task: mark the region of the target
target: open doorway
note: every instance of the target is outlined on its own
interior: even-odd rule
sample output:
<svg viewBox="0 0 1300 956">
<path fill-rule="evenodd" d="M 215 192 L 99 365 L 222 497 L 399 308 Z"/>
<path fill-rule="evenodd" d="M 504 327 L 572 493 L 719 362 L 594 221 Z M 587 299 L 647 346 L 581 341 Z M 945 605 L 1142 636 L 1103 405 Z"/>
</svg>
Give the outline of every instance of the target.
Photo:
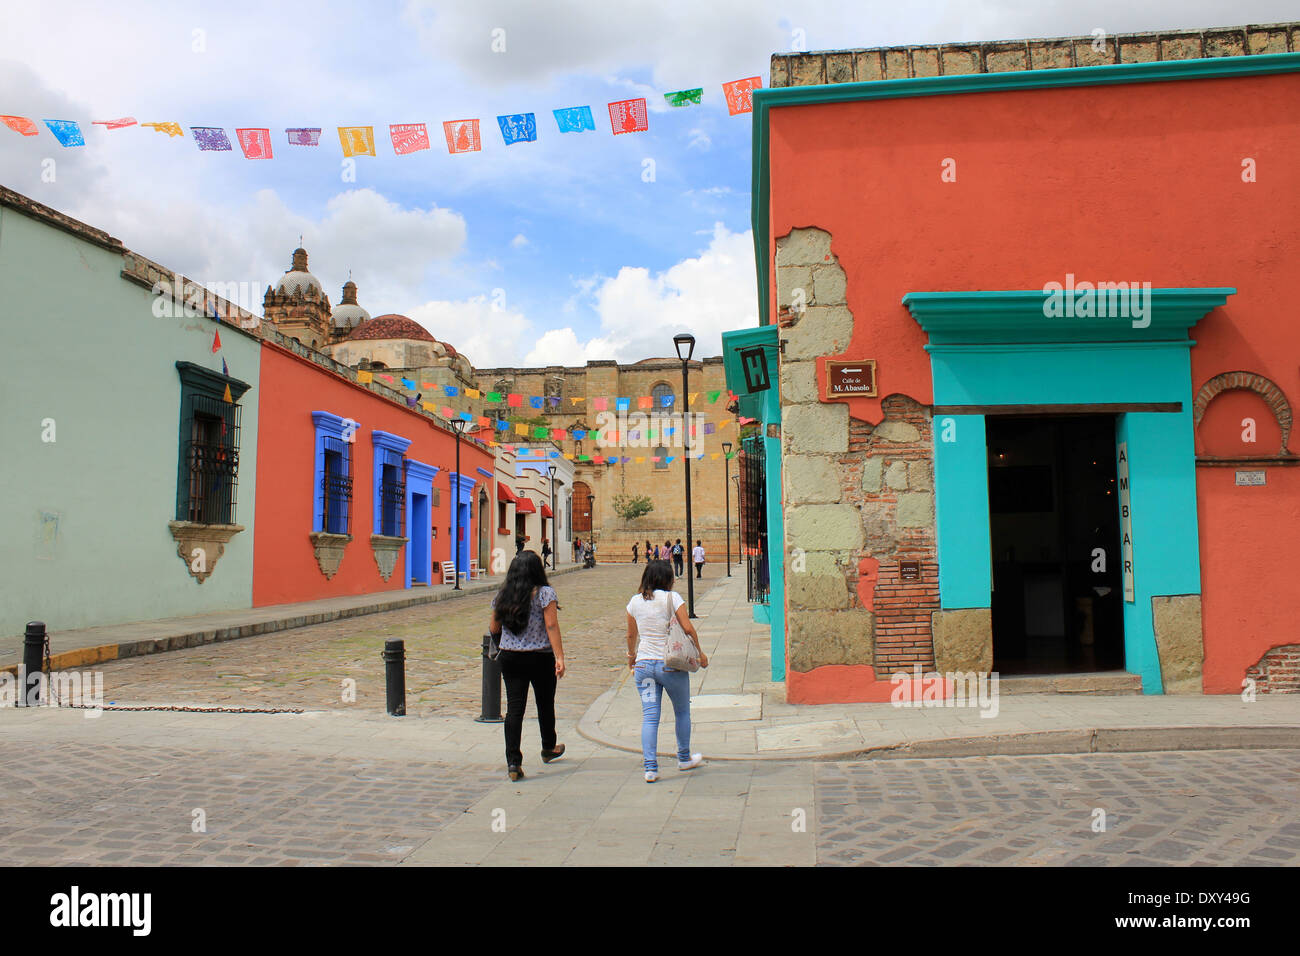
<svg viewBox="0 0 1300 956">
<path fill-rule="evenodd" d="M 994 669 L 1005 674 L 1055 674 L 1124 669 L 1124 646 L 1114 414 L 1025 417 L 991 416 L 986 420 L 993 580 L 992 609 Z"/>
</svg>

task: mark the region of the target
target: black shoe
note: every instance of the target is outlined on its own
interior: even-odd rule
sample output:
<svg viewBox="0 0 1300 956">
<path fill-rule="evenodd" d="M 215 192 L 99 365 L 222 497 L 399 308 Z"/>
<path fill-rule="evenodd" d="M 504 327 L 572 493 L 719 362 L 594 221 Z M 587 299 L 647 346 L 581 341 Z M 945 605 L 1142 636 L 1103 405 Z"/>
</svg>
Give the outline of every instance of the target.
<svg viewBox="0 0 1300 956">
<path fill-rule="evenodd" d="M 519 765 L 508 765 L 508 774 L 511 781 L 517 781 L 524 778 L 526 776 Z"/>
<path fill-rule="evenodd" d="M 541 750 L 541 757 L 544 763 L 548 763 L 562 756 L 565 751 L 565 744 L 558 744 L 554 750 L 549 752 L 545 750 Z"/>
</svg>

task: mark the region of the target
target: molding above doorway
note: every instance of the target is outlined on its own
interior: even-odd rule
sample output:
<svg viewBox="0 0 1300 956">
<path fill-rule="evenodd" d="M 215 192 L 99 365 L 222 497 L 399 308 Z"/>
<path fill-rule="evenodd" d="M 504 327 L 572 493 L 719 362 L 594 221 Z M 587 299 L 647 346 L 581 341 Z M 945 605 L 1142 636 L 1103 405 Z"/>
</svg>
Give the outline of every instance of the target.
<svg viewBox="0 0 1300 956">
<path fill-rule="evenodd" d="M 1033 416 L 1090 415 L 1136 413 L 1180 413 L 1184 408 L 1180 401 L 1159 403 L 1049 404 L 999 405 L 937 405 L 932 408 L 932 415 L 972 415 Z"/>
</svg>

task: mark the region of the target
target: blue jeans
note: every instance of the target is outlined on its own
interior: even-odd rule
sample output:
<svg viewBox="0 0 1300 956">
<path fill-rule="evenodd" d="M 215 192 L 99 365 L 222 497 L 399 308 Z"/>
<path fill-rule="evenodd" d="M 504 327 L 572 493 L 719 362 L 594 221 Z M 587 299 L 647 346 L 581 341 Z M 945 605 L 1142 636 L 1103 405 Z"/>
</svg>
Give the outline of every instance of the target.
<svg viewBox="0 0 1300 956">
<path fill-rule="evenodd" d="M 661 708 L 662 691 L 667 690 L 674 712 L 678 759 L 683 762 L 690 761 L 690 690 L 688 673 L 666 668 L 663 661 L 644 660 L 636 662 L 634 678 L 643 706 L 642 744 L 645 771 L 657 771 L 658 767 L 656 755 Z"/>
</svg>

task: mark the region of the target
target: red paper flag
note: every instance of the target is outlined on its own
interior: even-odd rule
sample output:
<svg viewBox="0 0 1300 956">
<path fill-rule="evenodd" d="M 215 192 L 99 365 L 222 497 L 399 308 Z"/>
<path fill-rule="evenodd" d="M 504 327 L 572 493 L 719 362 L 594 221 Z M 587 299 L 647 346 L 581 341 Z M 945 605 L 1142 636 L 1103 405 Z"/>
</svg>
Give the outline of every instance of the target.
<svg viewBox="0 0 1300 956">
<path fill-rule="evenodd" d="M 444 121 L 443 125 L 449 153 L 453 154 L 481 150 L 481 143 L 478 118 L 452 121 Z"/>
<path fill-rule="evenodd" d="M 109 130 L 117 129 L 135 125 L 137 125 L 137 121 L 132 117 L 124 117 L 118 119 L 107 121 L 93 121 L 92 125 L 103 125 Z"/>
<path fill-rule="evenodd" d="M 637 398 L 638 408 L 643 409 L 651 408 L 652 404 L 652 397 L 648 396 L 642 396 Z"/>
<path fill-rule="evenodd" d="M 597 411 L 603 411 L 607 410 L 608 406 L 607 398 L 603 397 L 593 399 L 593 409 Z"/>
<path fill-rule="evenodd" d="M 648 115 L 645 97 L 621 101 L 612 102 L 608 104 L 611 127 L 614 135 L 648 130 Z"/>
<path fill-rule="evenodd" d="M 455 410 L 449 407 L 445 406 L 442 409 L 442 416 L 445 418 L 450 419 L 455 416 Z"/>
<path fill-rule="evenodd" d="M 415 124 L 390 124 L 390 134 L 395 154 L 402 155 L 417 151 L 430 149 L 430 144 L 426 124 L 419 123 Z"/>
<path fill-rule="evenodd" d="M 0 115 L 0 121 L 3 121 L 8 127 L 24 136 L 38 136 L 39 130 L 31 120 L 20 116 L 4 115 Z"/>
<path fill-rule="evenodd" d="M 212 352 L 215 353 L 219 351 L 221 347 L 221 342 L 219 334 L 219 329 L 214 334 L 214 339 L 212 345 Z"/>
<path fill-rule="evenodd" d="M 509 393 L 507 397 L 507 403 L 509 407 L 520 407 L 522 404 L 522 395 L 515 393 Z"/>
<path fill-rule="evenodd" d="M 246 159 L 272 159 L 273 155 L 269 129 L 247 128 L 236 128 L 236 134 Z"/>
<path fill-rule="evenodd" d="M 752 89 L 761 88 L 761 77 L 755 76 L 722 84 L 723 89 L 731 116 L 741 113 L 752 112 Z"/>
</svg>

